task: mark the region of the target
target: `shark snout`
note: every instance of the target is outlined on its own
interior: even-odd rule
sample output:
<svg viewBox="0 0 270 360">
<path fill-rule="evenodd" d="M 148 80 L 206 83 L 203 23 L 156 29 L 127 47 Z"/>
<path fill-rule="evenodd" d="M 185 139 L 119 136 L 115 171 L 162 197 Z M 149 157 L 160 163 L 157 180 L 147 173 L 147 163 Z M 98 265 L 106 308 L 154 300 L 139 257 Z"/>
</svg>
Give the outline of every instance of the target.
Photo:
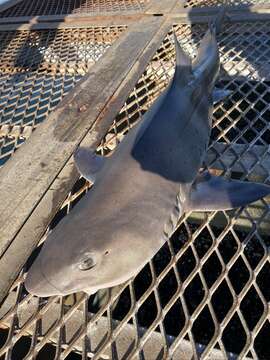
<svg viewBox="0 0 270 360">
<path fill-rule="evenodd" d="M 61 295 L 61 291 L 59 290 L 50 283 L 43 273 L 40 265 L 40 261 L 37 261 L 28 273 L 24 284 L 27 291 L 31 294 L 40 297 L 46 297 L 56 295 Z"/>
</svg>

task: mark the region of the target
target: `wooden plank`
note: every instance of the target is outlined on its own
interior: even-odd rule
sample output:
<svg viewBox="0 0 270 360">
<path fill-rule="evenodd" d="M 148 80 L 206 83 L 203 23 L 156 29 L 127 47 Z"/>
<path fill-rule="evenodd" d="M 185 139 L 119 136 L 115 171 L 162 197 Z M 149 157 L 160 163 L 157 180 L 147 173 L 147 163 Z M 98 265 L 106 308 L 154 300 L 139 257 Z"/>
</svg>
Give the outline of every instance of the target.
<svg viewBox="0 0 270 360">
<path fill-rule="evenodd" d="M 25 30 L 36 30 L 57 29 L 88 28 L 92 26 L 128 26 L 134 23 L 139 21 L 147 16 L 137 14 L 133 16 L 108 16 L 100 18 L 101 17 L 93 17 L 79 21 L 73 20 L 65 22 L 65 21 L 61 22 L 59 19 L 59 22 L 54 21 L 50 22 L 42 22 L 34 21 L 26 22 L 22 21 L 17 23 L 5 23 L 0 21 L 0 31 Z"/>
<path fill-rule="evenodd" d="M 168 31 L 171 25 L 160 18 L 155 18 L 150 20 L 143 20 L 129 29 L 123 36 L 122 40 L 114 44 L 107 53 L 96 65 L 92 67 L 90 72 L 76 88 L 69 94 L 49 117 L 35 132 L 27 142 L 0 171 L 0 192 L 1 196 L 0 207 L 0 248 L 1 254 L 0 267 L 6 277 L 0 277 L 0 303 L 23 265 L 41 237 L 53 216 L 77 178 L 74 171 L 73 162 L 70 158 L 78 144 L 84 139 L 84 144 L 95 147 L 103 136 L 131 90 Z"/>
<path fill-rule="evenodd" d="M 167 18 L 171 18 L 172 23 L 175 24 L 200 24 L 206 23 L 207 25 L 212 18 L 217 14 L 215 12 L 211 15 L 204 15 L 193 12 L 188 14 L 182 13 L 174 14 L 176 13 L 166 14 Z M 241 13 L 233 13 L 229 12 L 228 11 L 227 16 L 230 22 L 250 22 L 265 21 L 269 21 L 270 19 L 270 12 L 266 13 L 249 13 L 245 12 Z"/>
<path fill-rule="evenodd" d="M 150 14 L 161 15 L 165 14 L 172 13 L 175 7 L 179 0 L 161 0 L 163 1 L 157 0 L 152 0 L 146 8 L 145 11 L 146 14 Z"/>
<path fill-rule="evenodd" d="M 87 27 L 90 25 L 103 25 L 107 26 L 112 25 L 127 25 L 140 20 L 140 19 L 154 15 L 164 15 L 167 17 L 171 17 L 173 22 L 178 23 L 208 23 L 210 19 L 220 11 L 220 7 L 213 6 L 207 7 L 183 8 L 183 3 L 179 0 L 168 0 L 164 1 L 152 0 L 144 12 L 140 13 L 136 11 L 127 11 L 120 14 L 112 13 L 100 13 L 57 15 L 25 16 L 0 18 L 0 30 L 4 31 L 11 30 L 47 29 L 60 28 L 72 28 Z M 270 5 L 254 5 L 250 7 L 246 6 L 228 7 L 227 15 L 231 22 L 254 21 L 265 21 L 270 19 Z"/>
<path fill-rule="evenodd" d="M 248 22 L 265 21 L 269 21 L 270 17 L 270 9 L 265 9 L 261 11 L 263 12 L 258 11 L 254 12 L 248 12 L 230 13 L 229 16 L 230 22 Z"/>
<path fill-rule="evenodd" d="M 115 17 L 117 16 L 111 17 L 107 16 L 100 19 L 92 18 L 87 21 L 69 22 L 46 22 L 28 23 L 0 24 L 0 31 L 25 30 L 36 30 L 59 29 L 85 29 L 89 28 L 93 26 L 97 27 L 106 26 L 106 27 L 113 26 L 128 26 L 133 24 L 141 20 L 144 17 L 140 15 L 133 16 L 135 17 L 129 16 L 125 17 L 123 16 Z"/>
<path fill-rule="evenodd" d="M 13 6 L 14 6 L 24 0 L 10 0 L 0 5 L 0 12 L 2 12 L 7 9 Z"/>
<path fill-rule="evenodd" d="M 97 24 L 104 23 L 117 22 L 121 22 L 124 26 L 128 22 L 139 20 L 144 14 L 133 11 L 128 11 L 126 12 L 121 12 L 121 14 L 113 13 L 94 13 L 82 14 L 60 15 L 52 15 L 30 16 L 10 17 L 0 18 L 0 25 L 17 24 L 29 24 L 30 26 L 34 24 L 45 23 L 50 23 L 52 26 L 57 27 L 57 25 L 64 23 L 72 24 L 77 27 L 84 26 L 92 22 Z"/>
<path fill-rule="evenodd" d="M 179 0 L 171 10 L 163 14 L 167 16 L 167 17 L 171 17 L 173 22 L 180 23 L 178 22 L 187 23 L 208 23 L 213 17 L 217 15 L 220 10 L 220 7 L 214 7 L 216 6 L 207 7 L 183 8 L 183 4 Z M 254 5 L 249 7 L 248 6 L 228 7 L 226 14 L 230 22 L 256 21 L 262 21 L 270 19 L 270 5 Z M 153 13 L 151 10 L 149 13 Z"/>
</svg>

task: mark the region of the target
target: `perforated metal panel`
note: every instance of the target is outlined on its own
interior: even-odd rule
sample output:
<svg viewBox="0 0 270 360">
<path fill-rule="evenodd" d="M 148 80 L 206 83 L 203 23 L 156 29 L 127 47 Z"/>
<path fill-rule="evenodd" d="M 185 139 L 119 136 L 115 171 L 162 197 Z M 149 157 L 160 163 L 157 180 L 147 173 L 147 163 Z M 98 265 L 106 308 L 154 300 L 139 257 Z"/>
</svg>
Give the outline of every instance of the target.
<svg viewBox="0 0 270 360">
<path fill-rule="evenodd" d="M 93 357 L 97 359 L 127 358 L 166 359 L 205 358 L 220 359 L 233 358 L 232 352 L 239 358 L 270 359 L 270 354 L 264 338 L 269 336 L 270 329 L 268 304 L 270 300 L 268 281 L 270 276 L 269 233 L 262 225 L 270 221 L 269 205 L 263 199 L 255 205 L 229 212 L 211 212 L 198 217 L 188 213 L 179 220 L 179 226 L 175 233 L 138 275 L 113 293 L 111 299 L 99 309 L 93 307 L 92 299 L 79 293 L 73 297 L 40 299 L 28 295 L 22 284 L 28 267 L 36 254 L 37 249 L 14 285 L 0 311 L 2 328 L 5 327 L 6 340 L 1 347 L 0 354 L 8 359 L 14 354 L 24 336 L 31 334 L 25 353 L 30 360 L 46 349 L 45 344 L 50 342 L 56 345 L 51 358 L 64 359 L 74 350 L 80 353 L 82 358 Z M 219 85 L 231 90 L 231 95 L 222 103 L 215 106 L 213 129 L 208 155 L 208 166 L 226 175 L 269 183 L 269 111 L 270 83 L 268 77 L 270 43 L 269 22 L 264 22 L 227 24 L 219 38 L 222 67 Z M 170 32 L 145 70 L 98 149 L 104 154 L 112 151 L 122 139 L 131 126 L 137 123 L 153 101 L 165 87 L 173 73 L 174 59 L 174 49 L 172 36 Z M 205 32 L 206 25 L 177 25 L 174 29 L 184 49 L 193 56 L 199 40 Z M 52 223 L 51 228 L 70 210 L 87 190 L 89 186 L 80 178 Z"/>
<path fill-rule="evenodd" d="M 0 33 L 0 166 L 4 164 L 19 146 L 29 137 L 36 126 L 45 120 L 49 113 L 75 85 L 89 69 L 106 51 L 126 27 L 116 26 L 114 27 L 92 27 L 81 29 L 63 29 L 32 31 L 5 31 Z"/>
<path fill-rule="evenodd" d="M 49 1 L 41 0 L 34 1 L 30 0 L 23 0 L 23 1 L 12 7 L 4 11 L 0 15 L 0 17 L 11 17 L 26 16 L 49 15 L 72 14 L 95 13 L 121 13 L 127 11 L 142 11 L 149 0 L 47 0 Z"/>
</svg>

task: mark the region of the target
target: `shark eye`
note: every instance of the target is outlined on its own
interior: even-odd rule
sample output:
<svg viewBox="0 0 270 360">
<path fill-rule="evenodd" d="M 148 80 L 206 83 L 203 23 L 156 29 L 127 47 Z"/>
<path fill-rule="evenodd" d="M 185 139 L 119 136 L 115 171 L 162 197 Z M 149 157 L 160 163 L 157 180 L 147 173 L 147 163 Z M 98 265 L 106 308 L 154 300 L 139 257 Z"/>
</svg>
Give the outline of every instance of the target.
<svg viewBox="0 0 270 360">
<path fill-rule="evenodd" d="M 78 266 L 81 271 L 85 271 L 90 269 L 94 267 L 96 264 L 96 263 L 92 257 L 88 255 L 84 257 L 81 261 Z"/>
</svg>

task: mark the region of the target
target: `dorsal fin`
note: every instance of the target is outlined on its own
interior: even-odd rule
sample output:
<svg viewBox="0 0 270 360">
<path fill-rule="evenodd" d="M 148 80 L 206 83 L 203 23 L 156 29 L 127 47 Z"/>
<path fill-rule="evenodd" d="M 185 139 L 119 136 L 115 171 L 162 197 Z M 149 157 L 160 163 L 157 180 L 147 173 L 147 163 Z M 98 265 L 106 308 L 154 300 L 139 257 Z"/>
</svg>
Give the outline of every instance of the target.
<svg viewBox="0 0 270 360">
<path fill-rule="evenodd" d="M 208 57 L 208 48 L 210 44 L 212 37 L 212 32 L 209 30 L 208 30 L 201 40 L 197 52 L 197 54 L 192 66 L 193 70 L 196 71 L 196 68 L 201 65 L 201 63 L 205 61 Z"/>
<path fill-rule="evenodd" d="M 175 51 L 176 53 L 176 63 L 175 72 L 174 76 L 173 81 L 180 85 L 184 85 L 188 84 L 192 76 L 192 72 L 191 61 L 190 57 L 184 52 L 179 43 L 175 34 L 174 32 Z"/>
<path fill-rule="evenodd" d="M 199 47 L 197 51 L 197 55 L 193 63 L 192 69 L 193 68 L 196 72 L 196 67 L 200 65 L 201 63 L 202 62 L 206 60 L 208 56 L 208 51 L 209 47 L 213 40 L 216 41 L 216 34 L 218 34 L 221 30 L 223 22 L 226 16 L 226 8 L 222 8 L 214 19 L 210 21 L 208 30 L 202 39 L 200 43 Z"/>
<path fill-rule="evenodd" d="M 226 7 L 223 7 L 219 12 L 216 17 L 215 17 L 213 21 L 210 22 L 209 27 L 210 31 L 214 33 L 215 35 L 219 33 L 220 33 L 224 21 L 227 17 L 226 13 L 227 11 Z"/>
<path fill-rule="evenodd" d="M 105 158 L 101 156 L 94 154 L 96 153 L 92 150 L 84 147 L 80 147 L 75 151 L 74 156 L 75 164 L 80 174 L 86 179 L 92 183 L 94 183 L 97 174 L 101 169 L 102 168 L 105 161 Z"/>
</svg>

